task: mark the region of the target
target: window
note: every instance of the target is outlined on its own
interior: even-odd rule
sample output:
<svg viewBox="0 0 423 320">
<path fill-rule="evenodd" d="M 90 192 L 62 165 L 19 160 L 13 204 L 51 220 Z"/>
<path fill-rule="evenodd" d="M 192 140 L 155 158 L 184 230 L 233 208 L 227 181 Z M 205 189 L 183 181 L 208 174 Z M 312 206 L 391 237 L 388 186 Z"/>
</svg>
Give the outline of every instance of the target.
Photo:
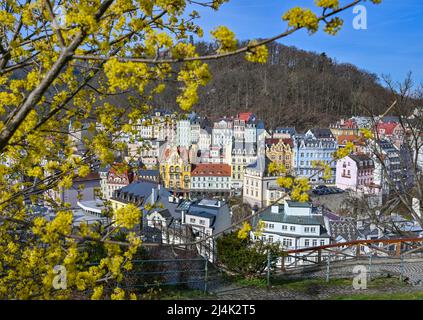
<svg viewBox="0 0 423 320">
<path fill-rule="evenodd" d="M 290 231 L 295 231 L 295 226 L 291 226 L 290 229 Z"/>
<path fill-rule="evenodd" d="M 287 230 L 287 226 L 286 225 L 282 225 L 282 230 Z"/>
<path fill-rule="evenodd" d="M 200 225 L 205 225 L 205 220 L 201 219 L 199 221 Z"/>
<path fill-rule="evenodd" d="M 315 233 L 316 232 L 316 228 L 315 227 L 311 227 L 310 230 L 311 233 Z"/>
<path fill-rule="evenodd" d="M 320 246 L 324 246 L 325 244 L 325 240 L 320 240 Z"/>
<path fill-rule="evenodd" d="M 309 233 L 310 232 L 310 228 L 308 227 L 304 227 L 304 231 L 305 233 Z"/>
<path fill-rule="evenodd" d="M 190 218 L 190 223 L 195 223 L 195 218 Z"/>
<path fill-rule="evenodd" d="M 313 247 L 317 246 L 317 241 L 315 238 L 313 241 Z"/>
<path fill-rule="evenodd" d="M 268 236 L 268 242 L 272 243 L 273 241 L 273 236 Z"/>
<path fill-rule="evenodd" d="M 283 246 L 287 247 L 291 247 L 292 245 L 292 239 L 290 239 L 284 238 L 283 241 Z"/>
<path fill-rule="evenodd" d="M 310 243 L 308 239 L 306 239 L 305 242 L 305 247 L 309 247 Z"/>
</svg>

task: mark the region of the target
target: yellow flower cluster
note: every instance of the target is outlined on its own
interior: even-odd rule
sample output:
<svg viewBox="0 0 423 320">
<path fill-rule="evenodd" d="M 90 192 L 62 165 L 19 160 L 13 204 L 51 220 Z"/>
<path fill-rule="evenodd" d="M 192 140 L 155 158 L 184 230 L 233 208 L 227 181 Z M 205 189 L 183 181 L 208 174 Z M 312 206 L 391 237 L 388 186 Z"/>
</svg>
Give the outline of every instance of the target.
<svg viewBox="0 0 423 320">
<path fill-rule="evenodd" d="M 368 129 L 363 128 L 361 129 L 360 130 L 360 134 L 366 139 L 371 139 L 375 136 L 374 135 L 372 131 Z"/>
<path fill-rule="evenodd" d="M 337 17 L 332 19 L 326 24 L 326 25 L 324 29 L 325 32 L 331 35 L 336 35 L 342 27 L 343 25 L 343 20 Z"/>
<path fill-rule="evenodd" d="M 218 52 L 221 53 L 235 50 L 237 46 L 237 42 L 235 38 L 235 34 L 225 26 L 218 26 L 220 27 L 216 27 L 212 32 L 211 30 L 211 35 L 215 38 L 219 45 Z"/>
<path fill-rule="evenodd" d="M 268 54 L 268 50 L 266 46 L 265 45 L 261 45 L 261 46 L 254 47 L 249 49 L 245 56 L 246 60 L 250 62 L 259 63 L 263 64 L 267 62 Z M 254 44 L 254 43 L 255 42 L 251 43 Z"/>
<path fill-rule="evenodd" d="M 259 220 L 259 221 L 254 232 L 254 235 L 257 237 L 261 237 L 262 234 L 265 228 L 265 222 L 263 220 Z"/>
<path fill-rule="evenodd" d="M 341 159 L 349 155 L 353 152 L 354 148 L 354 144 L 351 142 L 347 142 L 345 146 L 346 147 L 339 148 L 335 153 L 334 151 L 333 158 L 336 159 Z"/>
<path fill-rule="evenodd" d="M 115 213 L 115 220 L 117 225 L 121 227 L 129 229 L 133 229 L 135 226 L 141 222 L 141 210 L 133 204 L 129 204 L 125 206 L 116 210 Z"/>
<path fill-rule="evenodd" d="M 247 239 L 249 235 L 249 233 L 252 229 L 250 224 L 248 222 L 244 222 L 241 229 L 239 231 L 238 229 L 237 237 L 240 239 Z"/>
<path fill-rule="evenodd" d="M 288 25 L 292 27 L 299 28 L 305 27 L 310 33 L 314 33 L 318 30 L 318 26 L 319 22 L 317 15 L 309 9 L 305 9 L 298 7 L 294 7 L 285 13 L 282 18 L 284 21 L 288 21 Z"/>
<path fill-rule="evenodd" d="M 284 188 L 289 190 L 289 193 L 292 200 L 301 202 L 305 202 L 309 200 L 309 197 L 307 192 L 311 189 L 308 179 L 304 178 L 285 177 L 281 177 L 277 179 L 277 181 L 278 185 Z"/>
<path fill-rule="evenodd" d="M 339 0 L 316 0 L 315 2 L 318 7 L 334 9 L 338 9 L 339 5 Z"/>
<path fill-rule="evenodd" d="M 286 174 L 287 171 L 285 166 L 281 163 L 282 164 L 279 164 L 275 162 L 271 162 L 268 166 L 267 170 L 270 175 L 279 175 Z"/>
</svg>

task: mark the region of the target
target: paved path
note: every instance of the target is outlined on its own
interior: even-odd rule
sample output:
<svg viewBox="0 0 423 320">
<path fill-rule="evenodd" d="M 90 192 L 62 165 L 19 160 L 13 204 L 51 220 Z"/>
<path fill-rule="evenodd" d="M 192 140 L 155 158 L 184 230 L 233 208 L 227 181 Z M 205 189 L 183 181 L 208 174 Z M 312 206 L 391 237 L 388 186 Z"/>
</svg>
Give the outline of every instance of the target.
<svg viewBox="0 0 423 320">
<path fill-rule="evenodd" d="M 404 261 L 402 267 L 399 259 L 393 260 L 382 260 L 372 261 L 371 270 L 371 274 L 372 278 L 389 276 L 398 277 L 402 273 L 404 281 L 410 285 L 404 286 L 386 287 L 361 291 L 356 290 L 351 286 L 343 286 L 335 285 L 331 286 L 313 285 L 308 286 L 301 291 L 284 289 L 283 286 L 274 287 L 269 290 L 265 288 L 251 287 L 242 286 L 232 283 L 227 283 L 220 281 L 210 283 L 210 292 L 214 294 L 215 298 L 223 300 L 249 300 L 253 299 L 262 300 L 314 300 L 329 299 L 334 296 L 347 296 L 359 293 L 371 294 L 390 293 L 414 293 L 416 292 L 423 293 L 423 261 Z M 355 274 L 353 274 L 353 268 L 357 265 L 362 265 L 369 269 L 368 259 L 359 261 L 351 261 L 344 263 L 332 264 L 330 271 L 330 279 L 339 278 L 352 279 Z M 301 272 L 284 274 L 285 279 L 326 279 L 326 266 L 321 266 L 319 270 Z"/>
<path fill-rule="evenodd" d="M 355 290 L 351 287 L 343 286 L 317 286 L 311 286 L 302 291 L 289 290 L 281 288 L 272 288 L 268 290 L 266 288 L 246 287 L 224 292 L 216 293 L 213 299 L 224 300 L 326 300 L 338 296 L 348 297 L 357 294 L 386 294 L 395 292 L 396 293 L 423 293 L 423 287 L 412 287 L 408 286 L 404 287 L 387 287 L 375 289 L 361 290 Z"/>
<path fill-rule="evenodd" d="M 423 285 L 423 261 L 415 261 L 405 260 L 402 265 L 400 259 L 391 260 L 387 260 L 373 260 L 370 264 L 369 260 L 352 261 L 347 263 L 340 263 L 329 265 L 329 278 L 352 278 L 358 273 L 353 273 L 354 266 L 363 265 L 373 278 L 387 275 L 399 277 L 402 274 L 404 280 L 411 285 Z M 325 279 L 327 274 L 327 266 L 321 266 L 318 270 L 295 272 L 286 274 L 285 277 L 290 278 L 304 278 Z"/>
</svg>

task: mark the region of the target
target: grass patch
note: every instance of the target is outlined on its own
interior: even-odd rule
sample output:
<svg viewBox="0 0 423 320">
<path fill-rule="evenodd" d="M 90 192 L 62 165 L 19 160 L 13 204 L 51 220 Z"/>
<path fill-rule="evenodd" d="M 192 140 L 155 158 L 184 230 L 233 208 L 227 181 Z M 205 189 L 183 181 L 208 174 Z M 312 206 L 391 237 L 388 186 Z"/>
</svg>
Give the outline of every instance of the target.
<svg viewBox="0 0 423 320">
<path fill-rule="evenodd" d="M 284 289 L 296 291 L 312 291 L 317 288 L 338 287 L 352 287 L 352 279 L 331 279 L 327 283 L 325 279 L 295 279 L 273 278 L 271 276 L 270 283 L 270 287 L 277 289 Z M 376 289 L 390 287 L 404 287 L 408 285 L 404 282 L 401 282 L 398 278 L 390 277 L 386 277 L 382 278 L 377 278 L 368 282 L 368 289 Z M 263 288 L 267 287 L 267 279 L 264 277 L 247 278 L 237 277 L 232 277 L 231 281 L 241 286 L 249 286 L 259 288 Z"/>
<path fill-rule="evenodd" d="M 188 300 L 206 298 L 210 298 L 212 295 L 201 290 L 185 289 L 164 289 L 159 292 L 154 298 L 154 299 L 159 300 Z"/>
<path fill-rule="evenodd" d="M 350 285 L 352 280 L 346 279 L 333 279 L 327 282 L 323 279 L 292 279 L 274 278 L 270 278 L 270 286 L 273 288 L 282 288 L 292 290 L 306 290 L 311 287 L 318 286 L 335 286 Z M 253 287 L 262 288 L 267 287 L 267 279 L 264 277 L 247 278 L 237 277 L 233 277 L 232 280 L 235 283 L 241 286 L 249 286 Z"/>
</svg>

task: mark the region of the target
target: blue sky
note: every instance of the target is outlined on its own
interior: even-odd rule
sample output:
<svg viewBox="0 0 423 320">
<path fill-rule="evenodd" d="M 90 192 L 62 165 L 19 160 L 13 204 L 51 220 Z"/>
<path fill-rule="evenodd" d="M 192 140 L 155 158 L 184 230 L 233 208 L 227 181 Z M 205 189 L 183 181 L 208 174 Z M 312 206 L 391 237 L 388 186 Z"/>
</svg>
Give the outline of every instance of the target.
<svg viewBox="0 0 423 320">
<path fill-rule="evenodd" d="M 423 0 L 383 0 L 381 5 L 375 5 L 368 1 L 364 3 L 367 9 L 367 30 L 354 30 L 352 22 L 355 16 L 352 9 L 346 11 L 341 15 L 345 20 L 344 29 L 336 36 L 330 36 L 321 31 L 311 36 L 303 30 L 279 41 L 284 44 L 295 46 L 302 49 L 319 53 L 323 52 L 340 62 L 346 62 L 354 64 L 361 68 L 378 75 L 385 74 L 390 74 L 394 80 L 400 81 L 405 77 L 408 71 L 412 71 L 416 83 L 423 82 Z M 312 0 L 232 0 L 228 3 L 224 4 L 218 12 L 206 9 L 195 9 L 201 13 L 200 25 L 204 27 L 205 35 L 204 40 L 209 40 L 208 32 L 216 26 L 225 25 L 235 32 L 238 39 L 244 39 L 263 38 L 280 33 L 286 29 L 286 23 L 282 21 L 281 16 L 288 9 L 296 5 L 309 7 L 314 5 Z M 345 4 L 347 0 L 341 0 Z"/>
</svg>

